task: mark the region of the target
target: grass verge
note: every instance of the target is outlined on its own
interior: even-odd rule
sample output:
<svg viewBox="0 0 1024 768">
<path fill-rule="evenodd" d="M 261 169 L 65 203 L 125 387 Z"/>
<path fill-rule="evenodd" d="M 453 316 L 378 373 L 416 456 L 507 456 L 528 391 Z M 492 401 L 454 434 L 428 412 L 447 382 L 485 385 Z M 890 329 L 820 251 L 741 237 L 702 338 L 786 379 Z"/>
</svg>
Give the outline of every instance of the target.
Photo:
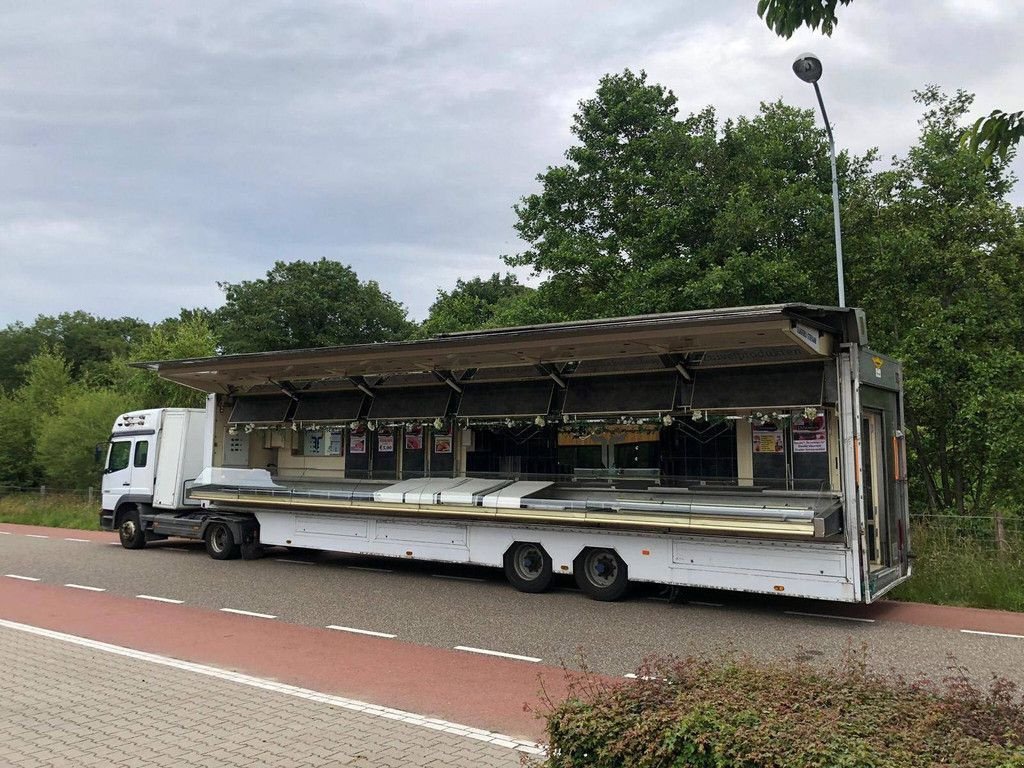
<svg viewBox="0 0 1024 768">
<path fill-rule="evenodd" d="M 610 681 L 591 675 L 569 676 L 570 696 L 561 702 L 548 701 L 545 716 L 549 741 L 546 768 L 652 768 L 666 766 L 694 766 L 701 768 L 790 768 L 871 766 L 877 768 L 1024 766 L 1024 701 L 1010 682 L 997 680 L 987 689 L 976 688 L 959 670 L 942 684 L 867 671 L 862 654 L 849 653 L 830 668 L 814 668 L 790 662 L 760 662 L 749 659 L 670 659 L 651 662 L 638 672 L 642 679 L 626 682 Z"/>
<path fill-rule="evenodd" d="M 1024 546 L 1020 541 L 1000 556 L 992 544 L 982 544 L 973 539 L 952 534 L 939 528 L 917 526 L 912 532 L 912 544 L 915 555 L 912 578 L 891 593 L 892 599 L 929 603 L 1020 611 L 1024 611 Z"/>
<path fill-rule="evenodd" d="M 90 503 L 85 498 L 71 494 L 58 494 L 54 493 L 43 496 L 33 493 L 19 493 L 0 497 L 0 522 L 88 530 L 99 530 L 99 503 L 98 499 Z"/>
</svg>

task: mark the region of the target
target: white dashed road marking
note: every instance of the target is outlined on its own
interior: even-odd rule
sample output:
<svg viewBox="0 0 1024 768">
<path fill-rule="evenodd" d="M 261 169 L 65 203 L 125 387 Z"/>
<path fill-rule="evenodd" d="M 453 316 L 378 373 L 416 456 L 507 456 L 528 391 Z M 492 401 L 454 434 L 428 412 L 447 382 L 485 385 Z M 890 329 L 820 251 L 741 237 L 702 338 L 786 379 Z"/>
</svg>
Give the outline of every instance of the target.
<svg viewBox="0 0 1024 768">
<path fill-rule="evenodd" d="M 36 577 L 32 577 L 28 576 L 13 574 L 5 574 L 6 577 L 18 580 L 28 581 L 33 582 L 37 582 L 41 580 Z"/>
<path fill-rule="evenodd" d="M 397 637 L 397 635 L 388 633 L 355 628 L 336 625 L 327 625 L 327 629 L 335 630 L 358 634 L 391 639 Z"/>
<path fill-rule="evenodd" d="M 790 615 L 805 617 L 849 621 L 865 623 L 875 623 L 875 619 L 857 617 L 834 615 L 812 613 L 796 611 L 784 611 L 785 614 Z"/>
<path fill-rule="evenodd" d="M 183 604 L 184 601 L 180 600 L 156 596 L 141 594 L 135 596 L 140 599 L 172 604 Z"/>
<path fill-rule="evenodd" d="M 48 535 L 34 534 L 25 534 L 27 537 L 43 539 L 46 539 L 50 538 Z"/>
<path fill-rule="evenodd" d="M 67 541 L 77 542 L 90 543 L 89 539 L 78 538 L 68 537 L 64 537 L 64 540 Z"/>
<path fill-rule="evenodd" d="M 248 611 L 239 609 L 225 608 L 221 608 L 220 611 L 235 614 L 266 619 L 276 619 L 278 616 L 268 614 Z"/>
<path fill-rule="evenodd" d="M 405 711 L 323 693 L 274 681 L 194 663 L 41 628 L 0 619 L 0 627 L 24 632 L 100 651 L 236 683 L 362 713 L 369 716 L 401 721 L 413 725 L 464 737 L 516 750 L 529 755 L 544 756 L 544 750 L 536 743 L 460 724 Z"/>
<path fill-rule="evenodd" d="M 1024 635 L 1005 633 L 992 632 L 966 629 L 961 629 L 960 632 L 962 633 L 986 636 L 999 637 L 1017 639 L 1024 639 Z"/>
<path fill-rule="evenodd" d="M 542 659 L 535 657 L 526 656 L 504 652 L 465 646 L 455 646 L 454 648 L 458 650 L 518 660 L 536 663 L 542 661 Z"/>
<path fill-rule="evenodd" d="M 65 587 L 94 592 L 103 592 L 107 589 L 92 586 L 75 584 L 73 582 L 64 584 Z"/>
</svg>

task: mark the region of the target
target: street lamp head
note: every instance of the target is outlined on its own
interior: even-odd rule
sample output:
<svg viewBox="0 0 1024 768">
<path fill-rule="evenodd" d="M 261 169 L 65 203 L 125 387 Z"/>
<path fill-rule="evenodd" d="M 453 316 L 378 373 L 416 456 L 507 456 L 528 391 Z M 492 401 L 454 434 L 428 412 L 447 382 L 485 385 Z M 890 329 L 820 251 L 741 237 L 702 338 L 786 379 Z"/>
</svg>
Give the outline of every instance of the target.
<svg viewBox="0 0 1024 768">
<path fill-rule="evenodd" d="M 822 72 L 822 65 L 820 59 L 812 53 L 804 53 L 797 58 L 792 65 L 794 73 L 803 81 L 812 84 L 816 83 L 820 79 Z"/>
</svg>

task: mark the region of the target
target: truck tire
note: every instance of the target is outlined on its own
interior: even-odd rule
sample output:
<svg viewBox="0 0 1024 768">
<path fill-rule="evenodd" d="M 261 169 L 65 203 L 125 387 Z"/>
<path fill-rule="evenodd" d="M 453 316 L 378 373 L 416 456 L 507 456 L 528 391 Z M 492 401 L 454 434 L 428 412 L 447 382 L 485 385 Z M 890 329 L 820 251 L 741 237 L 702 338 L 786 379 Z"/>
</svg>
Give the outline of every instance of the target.
<svg viewBox="0 0 1024 768">
<path fill-rule="evenodd" d="M 218 560 L 226 560 L 238 557 L 239 547 L 229 526 L 222 522 L 213 522 L 208 525 L 204 534 L 204 540 L 207 552 L 211 558 Z"/>
<path fill-rule="evenodd" d="M 146 535 L 141 522 L 138 507 L 132 506 L 121 515 L 118 530 L 121 545 L 127 549 L 142 549 L 146 543 Z"/>
<path fill-rule="evenodd" d="M 584 549 L 574 561 L 574 576 L 577 584 L 583 592 L 595 600 L 604 601 L 613 601 L 623 597 L 628 587 L 628 572 L 627 565 L 613 549 Z"/>
<path fill-rule="evenodd" d="M 540 544 L 529 542 L 514 542 L 504 554 L 504 571 L 506 578 L 513 587 L 522 592 L 533 593 L 543 592 L 550 586 L 553 576 L 552 560 Z"/>
</svg>

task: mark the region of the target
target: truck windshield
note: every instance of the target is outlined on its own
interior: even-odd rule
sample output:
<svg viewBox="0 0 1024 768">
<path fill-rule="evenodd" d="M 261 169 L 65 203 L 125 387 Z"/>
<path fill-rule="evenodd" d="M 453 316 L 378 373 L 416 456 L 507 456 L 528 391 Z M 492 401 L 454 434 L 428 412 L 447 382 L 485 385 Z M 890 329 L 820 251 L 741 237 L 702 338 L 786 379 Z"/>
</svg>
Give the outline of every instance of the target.
<svg viewBox="0 0 1024 768">
<path fill-rule="evenodd" d="M 131 441 L 112 441 L 108 458 L 107 472 L 119 471 L 128 467 L 131 449 Z"/>
</svg>

